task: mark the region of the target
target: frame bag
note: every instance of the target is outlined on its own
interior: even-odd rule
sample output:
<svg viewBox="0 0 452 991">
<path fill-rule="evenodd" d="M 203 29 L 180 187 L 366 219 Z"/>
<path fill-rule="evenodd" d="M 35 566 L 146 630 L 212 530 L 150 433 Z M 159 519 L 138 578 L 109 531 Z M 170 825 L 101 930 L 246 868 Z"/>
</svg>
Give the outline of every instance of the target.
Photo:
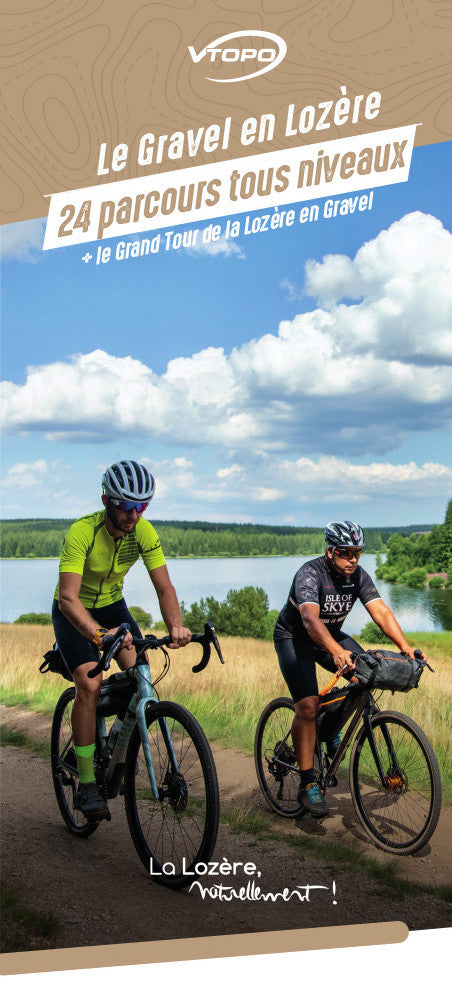
<svg viewBox="0 0 452 991">
<path fill-rule="evenodd" d="M 365 653 L 356 655 L 356 668 L 354 672 L 360 683 L 370 689 L 378 689 L 405 692 L 418 687 L 419 682 L 424 666 L 423 662 L 415 659 L 411 659 L 408 655 L 387 650 L 370 650 Z"/>
</svg>

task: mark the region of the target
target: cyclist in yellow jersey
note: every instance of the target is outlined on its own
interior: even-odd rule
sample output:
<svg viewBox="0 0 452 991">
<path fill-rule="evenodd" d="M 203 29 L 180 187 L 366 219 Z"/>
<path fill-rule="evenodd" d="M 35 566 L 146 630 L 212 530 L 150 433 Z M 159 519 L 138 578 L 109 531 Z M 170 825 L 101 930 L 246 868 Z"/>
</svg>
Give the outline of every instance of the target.
<svg viewBox="0 0 452 991">
<path fill-rule="evenodd" d="M 130 624 L 131 632 L 126 637 L 117 661 L 124 670 L 135 663 L 135 651 L 132 645 L 132 635 L 141 636 L 139 628 L 129 611 L 122 594 L 124 576 L 141 555 L 157 594 L 162 615 L 172 639 L 170 647 L 177 648 L 189 642 L 191 634 L 183 625 L 179 603 L 167 569 L 157 532 L 142 516 L 154 494 L 155 486 L 153 477 L 146 467 L 134 461 L 121 461 L 108 468 L 102 479 L 104 509 L 77 520 L 70 528 L 65 539 L 59 567 L 59 579 L 53 603 L 52 617 L 56 638 L 61 652 L 75 682 L 76 694 L 72 715 L 72 728 L 79 773 L 79 784 L 75 803 L 86 817 L 108 815 L 108 808 L 96 786 L 93 766 L 97 700 L 103 675 L 89 679 L 88 673 L 98 661 L 97 649 L 106 633 L 113 634 L 122 622 Z"/>
</svg>

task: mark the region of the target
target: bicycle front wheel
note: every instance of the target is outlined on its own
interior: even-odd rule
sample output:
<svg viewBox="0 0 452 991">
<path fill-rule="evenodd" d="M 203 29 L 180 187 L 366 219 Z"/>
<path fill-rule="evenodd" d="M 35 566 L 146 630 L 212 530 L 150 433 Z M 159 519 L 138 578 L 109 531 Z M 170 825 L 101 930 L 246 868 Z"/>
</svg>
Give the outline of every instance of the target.
<svg viewBox="0 0 452 991">
<path fill-rule="evenodd" d="M 151 704 L 146 711 L 147 736 L 158 793 L 157 799 L 152 790 L 138 725 L 134 729 L 127 751 L 124 782 L 126 811 L 131 836 L 140 859 L 155 881 L 170 887 L 181 887 L 192 882 L 194 866 L 209 860 L 216 842 L 219 818 L 219 796 L 216 770 L 210 747 L 200 726 L 188 711 L 176 703 L 164 701 Z"/>
<path fill-rule="evenodd" d="M 362 825 L 377 847 L 386 851 L 401 855 L 411 854 L 422 848 L 433 834 L 439 818 L 441 806 L 441 779 L 437 760 L 429 740 L 413 720 L 400 713 L 388 711 L 376 714 L 371 721 L 374 739 L 384 778 L 382 782 L 364 725 L 354 743 L 350 761 L 350 788 L 355 810 Z"/>
<path fill-rule="evenodd" d="M 293 702 L 286 698 L 277 698 L 270 702 L 263 711 L 257 726 L 254 751 L 256 772 L 261 790 L 271 809 L 283 817 L 292 818 L 300 814 L 301 808 L 297 795 L 300 782 L 299 769 L 292 742 L 291 729 L 295 711 Z"/>
<path fill-rule="evenodd" d="M 88 821 L 81 812 L 74 808 L 74 800 L 78 782 L 78 770 L 73 741 L 71 721 L 72 710 L 75 698 L 75 687 L 69 687 L 60 697 L 57 703 L 53 718 L 51 734 L 51 765 L 53 782 L 57 801 L 63 819 L 68 829 L 74 834 L 81 837 L 86 837 L 92 834 L 99 824 L 95 821 Z"/>
</svg>

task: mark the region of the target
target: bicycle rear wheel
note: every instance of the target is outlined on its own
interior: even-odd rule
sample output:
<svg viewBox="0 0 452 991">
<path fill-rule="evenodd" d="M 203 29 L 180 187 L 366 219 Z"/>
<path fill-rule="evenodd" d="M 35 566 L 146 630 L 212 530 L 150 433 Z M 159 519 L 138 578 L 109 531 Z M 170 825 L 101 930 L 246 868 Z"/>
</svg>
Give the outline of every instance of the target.
<svg viewBox="0 0 452 991">
<path fill-rule="evenodd" d="M 441 808 L 441 777 L 435 754 L 429 740 L 413 720 L 400 713 L 388 711 L 376 714 L 371 721 L 377 751 L 385 778 L 383 786 L 375 761 L 365 727 L 360 730 L 353 747 L 350 763 L 350 788 L 355 810 L 365 830 L 379 848 L 395 854 L 406 855 L 414 853 L 426 844 L 436 828 Z"/>
<path fill-rule="evenodd" d="M 295 709 L 292 700 L 285 698 L 278 698 L 271 701 L 262 712 L 257 726 L 254 751 L 256 772 L 261 790 L 271 809 L 283 817 L 293 818 L 300 814 L 301 808 L 297 795 L 300 782 L 299 769 L 292 742 L 291 729 Z"/>
<path fill-rule="evenodd" d="M 147 735 L 159 797 L 155 799 L 151 786 L 138 725 L 134 729 L 128 747 L 125 765 L 124 790 L 126 811 L 131 836 L 140 859 L 155 881 L 166 886 L 177 888 L 191 883 L 195 877 L 186 875 L 198 864 L 207 862 L 212 854 L 217 837 L 219 818 L 219 796 L 216 770 L 210 747 L 200 726 L 188 711 L 176 703 L 164 701 L 151 704 L 146 711 Z"/>
<path fill-rule="evenodd" d="M 88 821 L 81 812 L 74 808 L 74 799 L 78 783 L 78 770 L 72 735 L 71 717 L 75 694 L 75 689 L 72 685 L 60 697 L 57 703 L 53 718 L 51 734 L 51 765 L 53 782 L 57 801 L 62 817 L 68 829 L 74 834 L 81 837 L 86 837 L 92 834 L 99 824 L 95 821 Z"/>
</svg>

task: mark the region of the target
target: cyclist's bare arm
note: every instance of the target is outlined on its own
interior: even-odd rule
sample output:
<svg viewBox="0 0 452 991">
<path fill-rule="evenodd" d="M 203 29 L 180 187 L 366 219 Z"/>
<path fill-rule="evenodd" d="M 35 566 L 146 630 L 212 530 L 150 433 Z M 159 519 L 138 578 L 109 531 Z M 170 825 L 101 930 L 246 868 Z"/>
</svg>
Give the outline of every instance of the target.
<svg viewBox="0 0 452 991">
<path fill-rule="evenodd" d="M 94 620 L 79 598 L 82 576 L 75 573 L 61 573 L 59 579 L 59 594 L 58 603 L 60 610 L 79 632 L 89 640 L 92 640 L 100 624 Z M 123 646 L 129 649 L 132 648 L 132 636 L 129 632 L 125 638 Z M 117 627 L 108 630 L 108 634 L 115 634 Z"/>
<path fill-rule="evenodd" d="M 365 607 L 374 621 L 380 628 L 385 635 L 397 646 L 399 650 L 407 654 L 414 660 L 414 648 L 410 647 L 405 638 L 400 626 L 390 608 L 384 603 L 382 599 L 375 599 L 365 605 Z M 422 654 L 422 658 L 426 661 L 426 655 Z"/>
<path fill-rule="evenodd" d="M 349 668 L 354 668 L 355 664 L 352 660 L 352 653 L 342 648 L 334 639 L 329 632 L 326 626 L 320 618 L 320 607 L 313 603 L 306 603 L 299 606 L 299 609 L 304 626 L 308 634 L 314 642 L 331 654 L 337 668 L 341 667 L 346 663 Z"/>
<path fill-rule="evenodd" d="M 167 567 L 168 566 L 164 565 L 151 571 L 150 576 L 156 590 L 163 619 L 172 638 L 172 642 L 168 646 L 175 648 L 186 645 L 190 641 L 191 633 L 189 629 L 184 627 L 177 597 L 174 587 L 171 582 Z"/>
</svg>

